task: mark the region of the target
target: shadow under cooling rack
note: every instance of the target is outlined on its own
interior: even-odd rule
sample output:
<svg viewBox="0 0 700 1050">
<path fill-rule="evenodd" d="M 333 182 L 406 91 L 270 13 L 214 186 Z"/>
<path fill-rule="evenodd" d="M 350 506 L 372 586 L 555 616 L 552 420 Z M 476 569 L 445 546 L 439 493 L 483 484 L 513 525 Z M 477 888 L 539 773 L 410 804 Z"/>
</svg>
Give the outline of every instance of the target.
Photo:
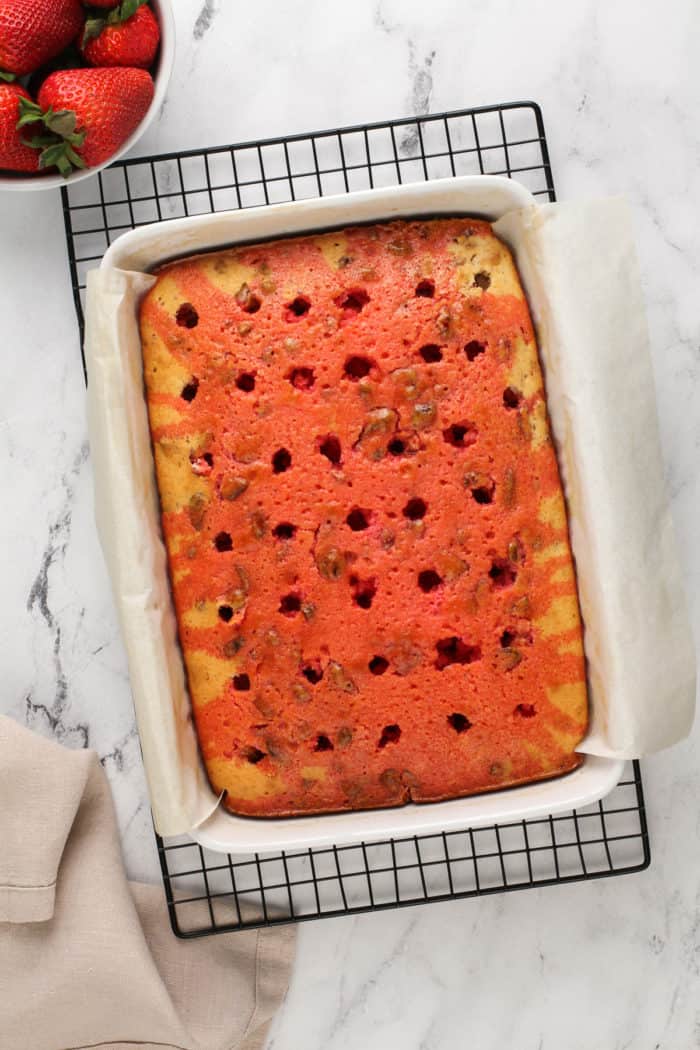
<svg viewBox="0 0 700 1050">
<path fill-rule="evenodd" d="M 162 875 L 174 932 L 185 937 L 551 885 L 636 872 L 648 866 L 650 855 L 639 763 L 628 763 L 622 781 L 604 801 L 565 815 L 498 826 L 376 843 L 283 853 L 239 857 L 205 851 L 190 839 L 157 839 Z M 470 174 L 497 174 L 515 178 L 540 199 L 554 201 L 555 195 L 541 111 L 534 102 L 512 103 L 124 161 L 62 191 L 64 217 L 76 310 L 82 333 L 86 273 L 98 264 L 108 246 L 125 230 L 163 219 L 350 192 L 354 190 Z"/>
</svg>

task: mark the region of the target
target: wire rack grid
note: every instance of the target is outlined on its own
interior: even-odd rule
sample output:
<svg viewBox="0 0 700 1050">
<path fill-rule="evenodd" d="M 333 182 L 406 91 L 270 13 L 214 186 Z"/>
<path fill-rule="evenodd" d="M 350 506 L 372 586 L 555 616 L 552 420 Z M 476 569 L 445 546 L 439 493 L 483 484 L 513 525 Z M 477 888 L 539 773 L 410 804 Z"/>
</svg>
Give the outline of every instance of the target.
<svg viewBox="0 0 700 1050">
<path fill-rule="evenodd" d="M 206 851 L 190 838 L 156 839 L 173 932 L 184 938 L 222 932 L 606 877 L 644 870 L 651 860 L 639 763 L 628 763 L 619 786 L 603 801 L 567 814 L 497 826 L 366 844 L 238 857 Z M 75 306 L 82 335 L 86 274 L 123 231 L 158 220 L 465 174 L 497 174 L 519 179 L 537 198 L 554 201 L 555 193 L 541 111 L 534 102 L 516 102 L 212 148 L 121 161 L 90 179 L 62 189 L 63 208 Z"/>
</svg>

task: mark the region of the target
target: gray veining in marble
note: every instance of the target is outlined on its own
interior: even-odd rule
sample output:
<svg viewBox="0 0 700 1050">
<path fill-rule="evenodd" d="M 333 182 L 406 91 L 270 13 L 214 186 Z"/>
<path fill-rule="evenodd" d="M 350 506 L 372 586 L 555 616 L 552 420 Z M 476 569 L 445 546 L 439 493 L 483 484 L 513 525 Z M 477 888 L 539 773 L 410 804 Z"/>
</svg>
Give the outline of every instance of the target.
<svg viewBox="0 0 700 1050">
<path fill-rule="evenodd" d="M 216 0 L 205 0 L 205 1 L 197 17 L 194 25 L 193 36 L 195 41 L 199 41 L 211 28 L 218 9 Z"/>
<path fill-rule="evenodd" d="M 563 199 L 623 192 L 633 204 L 649 316 L 664 454 L 696 636 L 700 633 L 700 320 L 697 291 L 700 280 L 700 124 L 698 119 L 697 56 L 700 52 L 700 7 L 695 0 L 670 0 L 662 7 L 640 0 L 517 3 L 513 0 L 357 0 L 260 1 L 248 6 L 225 0 L 177 0 L 178 56 L 171 89 L 159 120 L 137 147 L 143 153 L 229 142 L 518 98 L 536 98 L 543 106 L 558 193 Z M 269 1050 L 502 1050 L 689 1050 L 700 1045 L 700 775 L 696 731 L 688 742 L 644 762 L 654 862 L 649 871 L 639 876 L 305 925 L 301 930 L 299 957 L 288 1000 L 275 1025 Z M 57 194 L 0 195 L 1 385 L 0 446 L 4 495 L 0 534 L 3 567 L 0 607 L 1 709 L 72 747 L 96 747 L 113 788 L 127 865 L 133 876 L 157 880 L 158 870 L 121 641 L 93 524 L 81 370 Z M 412 150 L 409 128 L 402 149 Z"/>
</svg>

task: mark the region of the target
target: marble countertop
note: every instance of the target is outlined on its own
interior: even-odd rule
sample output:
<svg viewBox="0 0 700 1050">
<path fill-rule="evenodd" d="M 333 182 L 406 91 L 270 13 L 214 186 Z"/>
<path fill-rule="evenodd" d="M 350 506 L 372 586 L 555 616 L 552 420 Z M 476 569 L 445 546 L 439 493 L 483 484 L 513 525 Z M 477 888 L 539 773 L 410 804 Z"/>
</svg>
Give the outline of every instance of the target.
<svg viewBox="0 0 700 1050">
<path fill-rule="evenodd" d="M 664 454 L 696 636 L 700 636 L 700 407 L 700 321 L 698 317 L 700 158 L 696 68 L 700 14 L 695 0 L 670 0 L 650 18 L 635 1 L 514 4 L 513 0 L 434 0 L 429 7 L 414 0 L 313 0 L 241 5 L 219 0 L 177 0 L 178 44 L 175 75 L 162 113 L 137 148 L 142 153 L 201 146 L 521 98 L 541 102 L 560 199 L 623 192 L 633 204 L 649 314 Z M 269 1050 L 454 1050 L 465 1045 L 522 1050 L 676 1050 L 700 1045 L 700 772 L 695 758 L 699 729 L 690 741 L 643 762 L 653 855 L 652 867 L 642 875 L 304 925 L 290 993 L 271 1034 Z M 1 709 L 31 727 L 74 747 L 96 747 L 113 787 L 128 869 L 134 877 L 157 881 L 158 870 L 122 645 L 93 523 L 83 384 L 58 194 L 0 194 L 3 400 L 0 409 L 0 460 L 6 495 L 0 530 L 4 569 L 0 603 Z"/>
</svg>

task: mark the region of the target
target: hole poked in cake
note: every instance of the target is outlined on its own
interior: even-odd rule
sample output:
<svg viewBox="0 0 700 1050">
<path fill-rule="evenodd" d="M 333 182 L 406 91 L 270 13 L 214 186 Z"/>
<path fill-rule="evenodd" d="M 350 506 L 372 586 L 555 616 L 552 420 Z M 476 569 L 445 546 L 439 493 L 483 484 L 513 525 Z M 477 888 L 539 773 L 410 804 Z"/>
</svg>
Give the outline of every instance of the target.
<svg viewBox="0 0 700 1050">
<path fill-rule="evenodd" d="M 188 302 L 184 302 L 178 308 L 175 317 L 176 322 L 178 326 L 191 329 L 197 326 L 199 321 L 199 316 L 197 311 L 193 305 Z"/>
<path fill-rule="evenodd" d="M 461 734 L 469 730 L 472 724 L 466 715 L 460 712 L 454 712 L 447 717 L 448 723 L 456 733 Z"/>
<path fill-rule="evenodd" d="M 410 520 L 415 521 L 423 519 L 427 511 L 427 506 L 424 500 L 418 497 L 414 497 L 407 502 L 402 511 L 403 515 Z"/>
<path fill-rule="evenodd" d="M 281 522 L 272 529 L 275 538 L 283 540 L 292 539 L 295 535 L 297 531 L 297 526 L 288 522 Z"/>
<path fill-rule="evenodd" d="M 470 491 L 475 502 L 481 505 L 487 505 L 493 502 L 495 491 L 495 480 L 489 475 L 473 472 L 471 472 L 464 476 L 464 484 Z"/>
<path fill-rule="evenodd" d="M 435 363 L 440 362 L 443 358 L 443 353 L 440 347 L 436 344 L 425 344 L 419 349 L 419 353 L 424 362 L 429 363 Z"/>
<path fill-rule="evenodd" d="M 261 300 L 258 295 L 251 291 L 247 283 L 243 283 L 235 297 L 237 301 L 245 313 L 252 314 L 258 312 L 261 306 Z"/>
<path fill-rule="evenodd" d="M 344 319 L 349 319 L 353 316 L 359 314 L 370 301 L 370 297 L 364 289 L 360 288 L 354 288 L 337 296 L 334 300 L 335 305 L 339 307 L 343 312 Z"/>
<path fill-rule="evenodd" d="M 435 283 L 430 279 L 422 279 L 417 285 L 415 289 L 415 296 L 418 297 L 433 298 L 435 294 Z"/>
<path fill-rule="evenodd" d="M 403 455 L 406 450 L 406 442 L 400 438 L 394 438 L 387 444 L 387 452 L 391 455 L 397 457 Z"/>
<path fill-rule="evenodd" d="M 206 452 L 201 455 L 190 454 L 190 460 L 192 472 L 198 476 L 208 476 L 212 472 L 214 461 L 213 456 L 211 452 Z"/>
<path fill-rule="evenodd" d="M 437 589 L 443 582 L 442 577 L 433 569 L 419 571 L 418 578 L 418 587 L 425 593 L 429 593 Z"/>
<path fill-rule="evenodd" d="M 302 676 L 311 684 L 316 686 L 323 678 L 323 669 L 319 661 L 310 661 L 303 665 L 301 669 Z"/>
<path fill-rule="evenodd" d="M 475 274 L 473 282 L 474 286 L 479 288 L 484 291 L 488 290 L 491 284 L 491 279 L 490 274 L 486 271 L 480 271 Z"/>
<path fill-rule="evenodd" d="M 465 354 L 470 362 L 474 361 L 477 357 L 485 352 L 487 346 L 483 342 L 476 340 L 470 340 L 464 347 Z"/>
<path fill-rule="evenodd" d="M 492 581 L 494 588 L 501 589 L 512 586 L 515 582 L 517 578 L 517 572 L 512 562 L 507 558 L 494 558 L 488 575 Z"/>
<path fill-rule="evenodd" d="M 503 404 L 508 409 L 517 409 L 520 405 L 522 401 L 522 395 L 515 387 L 507 387 L 503 393 Z"/>
<path fill-rule="evenodd" d="M 477 645 L 470 645 L 457 636 L 452 636 L 439 640 L 436 644 L 436 655 L 435 666 L 439 671 L 453 664 L 468 665 L 481 659 L 481 647 Z"/>
<path fill-rule="evenodd" d="M 515 644 L 524 644 L 531 645 L 533 641 L 533 635 L 532 628 L 526 625 L 516 627 L 510 627 L 504 630 L 501 635 L 499 641 L 501 647 L 505 649 L 512 647 Z"/>
<path fill-rule="evenodd" d="M 334 745 L 328 736 L 324 734 L 318 734 L 314 747 L 315 752 L 331 751 L 334 750 Z"/>
<path fill-rule="evenodd" d="M 282 597 L 278 611 L 288 617 L 293 617 L 297 615 L 301 609 L 302 602 L 301 597 L 297 592 L 290 592 Z"/>
<path fill-rule="evenodd" d="M 443 430 L 443 437 L 445 442 L 456 448 L 464 448 L 469 447 L 476 442 L 478 435 L 478 429 L 474 423 L 467 421 L 461 421 L 452 424 Z"/>
<path fill-rule="evenodd" d="M 372 578 L 361 580 L 355 576 L 351 576 L 349 581 L 353 590 L 353 600 L 356 605 L 365 610 L 370 609 L 377 591 L 376 579 Z"/>
<path fill-rule="evenodd" d="M 280 448 L 273 454 L 272 463 L 273 473 L 276 474 L 284 473 L 290 468 L 292 461 L 291 453 L 285 448 Z"/>
<path fill-rule="evenodd" d="M 300 390 L 307 390 L 312 389 L 315 383 L 315 373 L 313 368 L 305 366 L 300 366 L 292 369 L 289 373 L 287 377 L 292 386 Z"/>
<path fill-rule="evenodd" d="M 370 523 L 370 514 L 368 511 L 355 507 L 347 514 L 346 522 L 349 528 L 353 531 L 362 531 L 368 528 Z"/>
<path fill-rule="evenodd" d="M 182 389 L 180 396 L 185 402 L 192 402 L 197 394 L 199 386 L 199 381 L 197 377 L 193 377 Z"/>
<path fill-rule="evenodd" d="M 522 703 L 517 704 L 514 710 L 514 715 L 518 717 L 529 718 L 536 716 L 536 709 L 534 704 L 520 702 Z"/>
<path fill-rule="evenodd" d="M 488 487 L 484 486 L 480 486 L 472 489 L 472 495 L 475 501 L 476 502 L 482 505 L 490 504 L 493 500 L 494 488 L 495 486 Z"/>
<path fill-rule="evenodd" d="M 355 382 L 367 376 L 370 372 L 373 366 L 373 362 L 367 357 L 360 355 L 351 355 L 346 360 L 344 366 L 344 373 L 345 377 Z"/>
<path fill-rule="evenodd" d="M 334 465 L 340 464 L 342 456 L 342 452 L 341 443 L 339 439 L 336 435 L 330 434 L 322 438 L 319 443 L 319 453 L 324 456 Z"/>
<path fill-rule="evenodd" d="M 252 745 L 246 745 L 239 750 L 242 758 L 252 764 L 257 764 L 265 758 L 266 754 L 260 749 Z"/>
<path fill-rule="evenodd" d="M 401 727 L 397 724 L 390 724 L 385 726 L 382 730 L 378 745 L 379 748 L 383 748 L 392 743 L 397 743 L 401 736 Z"/>
<path fill-rule="evenodd" d="M 286 305 L 285 312 L 287 321 L 297 321 L 308 314 L 311 308 L 311 301 L 304 296 L 298 295 Z"/>
<path fill-rule="evenodd" d="M 233 676 L 233 688 L 237 691 L 250 691 L 250 676 L 246 673 L 241 673 Z"/>
<path fill-rule="evenodd" d="M 233 548 L 232 536 L 226 531 L 221 531 L 214 537 L 214 545 L 217 551 L 222 552 L 230 552 Z"/>
<path fill-rule="evenodd" d="M 370 673 L 376 676 L 383 675 L 387 670 L 389 666 L 389 661 L 384 657 L 380 655 L 375 655 L 369 662 L 368 666 Z"/>
<path fill-rule="evenodd" d="M 354 602 L 362 609 L 367 610 L 371 608 L 376 591 L 376 587 L 372 586 L 366 586 L 357 591 L 354 596 Z"/>
<path fill-rule="evenodd" d="M 255 377 L 253 373 L 249 372 L 241 372 L 235 380 L 236 387 L 243 392 L 252 392 L 255 388 Z"/>
</svg>

